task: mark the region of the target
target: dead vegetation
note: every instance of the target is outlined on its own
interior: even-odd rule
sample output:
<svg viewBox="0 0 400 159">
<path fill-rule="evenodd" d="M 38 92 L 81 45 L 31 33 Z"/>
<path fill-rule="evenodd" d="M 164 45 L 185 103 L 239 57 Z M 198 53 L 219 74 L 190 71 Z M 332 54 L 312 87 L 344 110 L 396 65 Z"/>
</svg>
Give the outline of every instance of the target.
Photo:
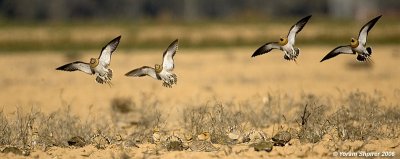
<svg viewBox="0 0 400 159">
<path fill-rule="evenodd" d="M 113 122 L 118 128 L 123 129 L 124 132 L 120 132 L 121 134 L 125 133 L 126 139 L 134 143 L 144 143 L 151 142 L 151 136 L 155 128 L 162 129 L 166 124 L 165 116 L 160 112 L 159 108 L 159 101 L 155 98 L 153 94 L 149 93 L 143 93 L 140 98 L 136 103 L 133 99 L 125 97 L 120 97 L 114 98 L 111 102 L 111 115 Z"/>
<path fill-rule="evenodd" d="M 0 138 L 1 144 L 0 146 L 5 148 L 14 147 L 22 151 L 24 155 L 29 154 L 29 151 L 35 149 L 40 149 L 45 151 L 50 147 L 56 146 L 59 147 L 68 147 L 68 140 L 75 136 L 81 136 L 85 141 L 90 141 L 90 137 L 95 133 L 94 125 L 99 125 L 93 121 L 86 121 L 82 122 L 77 116 L 72 115 L 69 107 L 46 115 L 39 110 L 32 109 L 25 113 L 19 106 L 14 113 L 12 118 L 8 118 L 3 112 L 0 112 L 1 127 L 3 131 Z"/>
<path fill-rule="evenodd" d="M 361 141 L 365 143 L 371 140 L 390 139 L 400 138 L 400 110 L 398 105 L 381 105 L 383 98 L 379 93 L 370 94 L 358 91 L 342 93 L 340 99 L 333 102 L 326 97 L 321 97 L 311 94 L 302 94 L 299 101 L 287 95 L 275 95 L 269 94 L 265 97 L 260 97 L 237 104 L 232 102 L 227 103 L 217 102 L 208 102 L 204 104 L 188 105 L 182 112 L 181 128 L 188 132 L 194 138 L 204 132 L 209 132 L 211 136 L 211 142 L 215 144 L 228 145 L 238 144 L 242 142 L 232 142 L 232 138 L 229 133 L 236 133 L 243 136 L 247 131 L 262 130 L 275 125 L 280 125 L 279 131 L 284 129 L 289 131 L 292 139 L 297 139 L 302 143 L 317 143 L 323 140 L 327 135 L 331 136 L 331 140 L 336 143 L 335 150 L 340 149 L 340 141 Z M 152 143 L 151 138 L 156 128 L 163 134 L 167 134 L 165 127 L 167 124 L 166 117 L 158 108 L 161 103 L 150 93 L 144 93 L 138 100 L 122 97 L 114 98 L 111 102 L 111 125 L 106 121 L 90 117 L 84 122 L 72 114 L 69 107 L 46 115 L 38 110 L 32 109 L 28 112 L 24 112 L 19 108 L 11 115 L 7 115 L 0 111 L 0 147 L 16 147 L 23 150 L 29 150 L 40 149 L 45 151 L 50 147 L 68 147 L 70 139 L 80 139 L 82 146 L 90 144 L 96 144 L 98 148 L 104 149 L 109 145 L 123 142 L 122 146 L 129 147 L 127 143 L 132 143 L 131 145 L 146 143 Z M 106 143 L 98 144 L 94 138 L 100 136 Z M 266 137 L 261 140 L 271 140 Z M 277 133 L 265 135 L 272 136 Z"/>
<path fill-rule="evenodd" d="M 227 134 L 229 130 L 233 128 L 242 133 L 245 122 L 244 113 L 243 115 L 239 110 L 235 111 L 230 109 L 235 106 L 232 103 L 228 104 L 223 104 L 219 102 L 210 102 L 203 105 L 191 107 L 190 105 L 187 109 L 183 109 L 182 120 L 182 124 L 185 129 L 190 132 L 193 137 L 203 132 L 208 132 L 212 135 L 211 142 L 221 144 L 226 144 L 229 142 Z"/>
</svg>

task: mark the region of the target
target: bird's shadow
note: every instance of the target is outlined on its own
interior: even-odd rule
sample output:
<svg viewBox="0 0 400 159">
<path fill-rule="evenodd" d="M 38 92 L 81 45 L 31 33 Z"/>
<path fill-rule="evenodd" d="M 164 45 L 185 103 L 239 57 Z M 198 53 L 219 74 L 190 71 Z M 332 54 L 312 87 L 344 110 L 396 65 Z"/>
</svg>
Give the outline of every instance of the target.
<svg viewBox="0 0 400 159">
<path fill-rule="evenodd" d="M 374 64 L 375 63 L 369 62 L 365 62 L 353 61 L 349 61 L 348 63 L 347 61 L 346 67 L 352 70 L 368 70 L 373 68 Z"/>
</svg>

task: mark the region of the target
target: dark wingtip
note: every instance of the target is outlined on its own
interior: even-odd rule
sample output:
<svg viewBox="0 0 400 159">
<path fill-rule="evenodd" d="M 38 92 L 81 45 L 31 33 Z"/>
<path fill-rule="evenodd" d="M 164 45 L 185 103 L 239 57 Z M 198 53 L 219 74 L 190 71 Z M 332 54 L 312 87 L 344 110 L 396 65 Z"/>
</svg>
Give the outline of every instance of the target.
<svg viewBox="0 0 400 159">
<path fill-rule="evenodd" d="M 380 16 L 375 17 L 372 21 L 376 22 L 377 21 L 382 17 L 382 15 L 378 15 Z"/>
<path fill-rule="evenodd" d="M 121 37 L 121 35 L 120 35 L 113 40 L 114 41 L 115 40 L 120 41 Z"/>
<path fill-rule="evenodd" d="M 329 54 L 324 57 L 323 58 L 320 62 L 322 62 L 326 60 L 330 58 L 331 57 L 328 58 L 328 55 L 329 55 Z"/>
<path fill-rule="evenodd" d="M 374 19 L 375 22 L 373 23 L 375 23 L 383 16 L 381 15 L 375 18 Z"/>
<path fill-rule="evenodd" d="M 170 46 L 174 45 L 175 44 L 179 43 L 179 39 L 178 38 L 176 39 L 172 42 Z"/>
<path fill-rule="evenodd" d="M 66 65 L 63 65 L 55 69 L 58 70 L 65 71 L 65 69 L 68 64 L 64 64 Z"/>
<path fill-rule="evenodd" d="M 265 53 L 265 50 L 263 50 L 264 46 L 267 45 L 266 43 L 265 45 L 263 45 L 256 50 L 252 55 L 251 57 L 256 57 L 257 56 Z"/>
<path fill-rule="evenodd" d="M 258 49 L 252 54 L 251 58 L 252 56 L 252 58 L 262 54 L 262 53 L 259 52 L 259 49 Z"/>
<path fill-rule="evenodd" d="M 125 72 L 125 76 L 132 76 L 130 74 L 136 70 L 137 69 L 134 69 L 130 71 L 126 73 Z"/>
<path fill-rule="evenodd" d="M 305 17 L 300 20 L 301 21 L 308 21 L 312 16 L 313 15 L 309 15 Z"/>
</svg>

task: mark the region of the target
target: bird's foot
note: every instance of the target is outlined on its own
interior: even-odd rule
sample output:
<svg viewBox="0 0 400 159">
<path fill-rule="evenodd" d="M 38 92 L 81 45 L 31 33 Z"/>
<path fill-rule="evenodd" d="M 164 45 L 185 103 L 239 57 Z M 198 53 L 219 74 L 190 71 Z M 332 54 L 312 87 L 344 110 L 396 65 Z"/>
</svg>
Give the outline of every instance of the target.
<svg viewBox="0 0 400 159">
<path fill-rule="evenodd" d="M 103 76 L 97 76 L 96 78 L 96 82 L 100 84 L 104 84 L 107 83 L 110 87 L 114 84 L 111 83 L 111 78 L 110 80 L 107 76 L 101 77 Z"/>
<path fill-rule="evenodd" d="M 177 84 L 177 77 L 174 73 L 171 77 L 172 78 L 171 81 L 172 84 Z"/>
<path fill-rule="evenodd" d="M 162 86 L 163 84 L 163 86 L 168 88 L 172 88 L 172 85 L 166 82 L 163 82 Z"/>
</svg>

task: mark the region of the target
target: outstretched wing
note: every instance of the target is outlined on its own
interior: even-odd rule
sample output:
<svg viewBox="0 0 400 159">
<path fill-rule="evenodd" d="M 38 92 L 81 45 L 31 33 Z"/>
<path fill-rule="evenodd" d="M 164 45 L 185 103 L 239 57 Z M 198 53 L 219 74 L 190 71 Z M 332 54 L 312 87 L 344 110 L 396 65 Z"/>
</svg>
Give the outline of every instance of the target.
<svg viewBox="0 0 400 159">
<path fill-rule="evenodd" d="M 269 52 L 273 49 L 280 49 L 281 46 L 276 42 L 269 42 L 271 43 L 267 43 L 262 46 L 255 51 L 252 55 L 252 57 L 253 57 L 264 54 Z"/>
<path fill-rule="evenodd" d="M 300 20 L 294 25 L 293 25 L 289 31 L 287 38 L 288 39 L 288 43 L 292 45 L 296 44 L 295 43 L 295 38 L 297 33 L 301 31 L 311 17 L 313 15 L 308 15 L 310 16 L 305 17 Z"/>
<path fill-rule="evenodd" d="M 169 45 L 167 49 L 163 54 L 163 60 L 162 67 L 163 65 L 163 70 L 170 71 L 172 71 L 174 68 L 174 60 L 173 58 L 176 53 L 176 52 L 178 48 L 178 39 L 176 39 Z"/>
<path fill-rule="evenodd" d="M 88 63 L 80 62 L 82 61 L 77 61 L 75 62 L 69 63 L 64 65 L 57 68 L 55 69 L 57 70 L 70 71 L 74 71 L 78 70 L 86 73 L 92 75 L 93 73 L 91 69 L 89 64 Z"/>
<path fill-rule="evenodd" d="M 148 66 L 145 66 L 138 68 L 128 72 L 128 73 L 125 74 L 125 76 L 129 76 L 138 77 L 146 76 L 147 75 L 156 79 L 159 79 L 157 75 L 156 74 L 155 69 Z"/>
<path fill-rule="evenodd" d="M 376 22 L 380 19 L 382 15 L 379 16 L 373 19 L 363 26 L 360 31 L 358 37 L 359 42 L 364 46 L 366 45 L 368 32 L 372 29 Z"/>
<path fill-rule="evenodd" d="M 122 36 L 119 36 L 110 41 L 107 45 L 103 47 L 101 52 L 99 56 L 99 62 L 102 66 L 107 67 L 109 66 L 111 60 L 111 56 L 112 54 L 116 49 L 120 41 L 121 37 Z"/>
<path fill-rule="evenodd" d="M 327 54 L 320 62 L 322 62 L 326 60 L 334 57 L 340 54 L 354 54 L 354 52 L 352 50 L 350 45 L 345 45 L 347 46 L 341 46 L 337 47 Z"/>
</svg>

